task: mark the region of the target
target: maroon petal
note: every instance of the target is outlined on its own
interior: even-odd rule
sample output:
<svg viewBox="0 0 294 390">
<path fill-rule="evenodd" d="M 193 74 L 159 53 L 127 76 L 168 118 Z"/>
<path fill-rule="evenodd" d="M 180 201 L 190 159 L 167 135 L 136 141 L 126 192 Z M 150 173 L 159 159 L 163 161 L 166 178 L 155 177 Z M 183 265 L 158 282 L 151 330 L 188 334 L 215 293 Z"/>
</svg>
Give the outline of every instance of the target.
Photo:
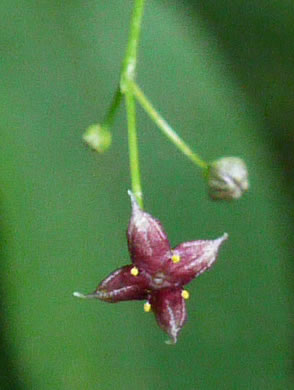
<svg viewBox="0 0 294 390">
<path fill-rule="evenodd" d="M 114 303 L 122 301 L 131 300 L 140 300 L 147 299 L 148 293 L 147 294 L 148 283 L 147 279 L 141 273 L 135 276 L 130 272 L 135 268 L 131 265 L 128 265 L 116 270 L 112 273 L 105 279 L 99 284 L 95 292 L 91 294 L 85 295 L 78 293 L 74 293 L 75 296 L 81 298 L 88 298 L 86 299 L 96 298 L 107 302 Z"/>
<path fill-rule="evenodd" d="M 202 273 L 211 267 L 215 261 L 221 244 L 229 237 L 226 233 L 223 236 L 215 240 L 201 240 L 182 243 L 173 250 L 173 256 L 178 259 L 176 263 L 170 260 L 166 272 L 169 276 L 169 281 L 175 285 L 179 285 L 183 286 Z"/>
<path fill-rule="evenodd" d="M 127 234 L 129 250 L 132 261 L 138 268 L 145 271 L 150 274 L 153 274 L 162 269 L 163 267 L 168 261 L 171 255 L 171 250 L 169 241 L 165 232 L 159 221 L 141 209 L 137 203 L 133 194 L 129 191 L 132 203 L 132 214 L 128 228 Z"/>
<path fill-rule="evenodd" d="M 181 287 L 176 289 L 164 289 L 153 292 L 152 293 L 150 301 L 152 310 L 154 311 L 158 325 L 170 336 L 172 343 L 176 343 L 178 334 L 182 328 L 187 319 L 186 305 L 183 297 L 182 296 L 182 291 Z"/>
</svg>

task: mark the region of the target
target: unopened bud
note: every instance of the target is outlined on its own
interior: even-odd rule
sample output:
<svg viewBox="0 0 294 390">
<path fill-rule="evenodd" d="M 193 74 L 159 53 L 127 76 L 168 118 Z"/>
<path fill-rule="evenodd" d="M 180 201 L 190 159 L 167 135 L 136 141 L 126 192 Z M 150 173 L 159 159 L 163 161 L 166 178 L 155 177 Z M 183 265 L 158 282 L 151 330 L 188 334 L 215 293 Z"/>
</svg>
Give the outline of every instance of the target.
<svg viewBox="0 0 294 390">
<path fill-rule="evenodd" d="M 237 157 L 225 157 L 217 160 L 210 164 L 209 168 L 208 177 L 209 194 L 212 199 L 217 200 L 228 200 L 237 199 L 241 197 L 243 193 L 247 191 L 249 187 L 248 178 L 248 173 L 246 165 L 243 160 Z"/>
<path fill-rule="evenodd" d="M 112 137 L 111 133 L 106 126 L 103 126 L 99 124 L 94 124 L 90 126 L 89 126 L 83 135 L 83 140 L 87 143 L 89 147 L 98 152 L 101 153 L 105 152 L 110 146 L 111 145 Z"/>
</svg>

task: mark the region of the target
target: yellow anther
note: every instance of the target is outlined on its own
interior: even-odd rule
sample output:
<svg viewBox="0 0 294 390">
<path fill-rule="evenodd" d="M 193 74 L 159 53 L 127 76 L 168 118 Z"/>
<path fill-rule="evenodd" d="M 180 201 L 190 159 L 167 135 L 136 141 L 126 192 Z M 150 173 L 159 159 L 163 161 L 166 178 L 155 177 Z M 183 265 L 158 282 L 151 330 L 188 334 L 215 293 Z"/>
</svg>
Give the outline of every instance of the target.
<svg viewBox="0 0 294 390">
<path fill-rule="evenodd" d="M 130 271 L 131 275 L 136 276 L 139 274 L 139 271 L 137 267 L 133 267 Z"/>
<path fill-rule="evenodd" d="M 182 298 L 186 299 L 185 300 L 189 299 L 190 294 L 189 293 L 187 290 L 183 290 L 181 293 Z"/>
<path fill-rule="evenodd" d="M 179 255 L 172 255 L 172 257 L 171 258 L 174 263 L 179 263 L 181 259 Z"/>
<path fill-rule="evenodd" d="M 147 301 L 144 305 L 144 311 L 146 312 L 150 312 L 151 310 L 151 304 L 148 302 Z"/>
</svg>

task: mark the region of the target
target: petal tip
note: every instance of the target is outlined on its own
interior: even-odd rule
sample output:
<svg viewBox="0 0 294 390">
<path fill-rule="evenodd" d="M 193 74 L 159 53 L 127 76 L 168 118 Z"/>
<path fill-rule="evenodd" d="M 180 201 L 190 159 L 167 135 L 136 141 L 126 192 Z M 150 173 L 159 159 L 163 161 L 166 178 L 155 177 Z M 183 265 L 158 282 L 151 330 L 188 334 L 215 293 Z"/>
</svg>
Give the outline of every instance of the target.
<svg viewBox="0 0 294 390">
<path fill-rule="evenodd" d="M 171 338 L 167 340 L 166 339 L 165 344 L 170 345 L 175 345 L 177 343 L 177 339 L 176 338 L 174 339 L 175 338 Z"/>
<path fill-rule="evenodd" d="M 133 194 L 131 190 L 126 191 L 128 192 L 128 194 L 133 202 L 134 199 L 135 200 L 134 194 Z"/>
<path fill-rule="evenodd" d="M 135 194 L 133 194 L 131 190 L 128 190 L 128 194 L 131 199 L 133 209 L 136 208 L 140 209 L 138 208 L 140 208 L 138 204 L 137 200 L 135 196 Z"/>
<path fill-rule="evenodd" d="M 84 294 L 77 292 L 73 292 L 73 296 L 81 299 L 86 299 L 99 298 L 99 295 L 95 293 L 93 294 Z"/>
<path fill-rule="evenodd" d="M 215 240 L 214 239 L 215 246 L 216 244 L 215 248 L 218 252 L 219 249 L 222 245 L 229 237 L 230 236 L 226 233 L 223 234 L 223 235 Z"/>
<path fill-rule="evenodd" d="M 132 206 L 132 210 L 134 211 L 141 210 L 141 208 L 134 193 L 130 190 L 128 190 L 128 194 L 130 197 Z M 141 197 L 141 193 L 137 193 L 138 196 Z"/>
<path fill-rule="evenodd" d="M 73 292 L 72 296 L 73 295 L 75 297 L 85 299 L 86 297 L 87 296 L 83 294 L 78 292 Z"/>
<path fill-rule="evenodd" d="M 228 233 L 225 232 L 221 238 L 220 237 L 221 241 L 224 241 L 228 239 L 229 237 Z"/>
</svg>

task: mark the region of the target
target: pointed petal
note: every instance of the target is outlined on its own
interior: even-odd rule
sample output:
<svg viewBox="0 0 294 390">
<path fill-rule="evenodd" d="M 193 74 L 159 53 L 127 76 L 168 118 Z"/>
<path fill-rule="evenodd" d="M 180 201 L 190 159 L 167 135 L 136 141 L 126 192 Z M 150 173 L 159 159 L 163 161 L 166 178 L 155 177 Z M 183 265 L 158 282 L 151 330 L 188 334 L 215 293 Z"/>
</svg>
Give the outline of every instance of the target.
<svg viewBox="0 0 294 390">
<path fill-rule="evenodd" d="M 73 293 L 76 297 L 89 299 L 94 298 L 111 303 L 129 300 L 141 300 L 146 299 L 148 295 L 147 291 L 148 283 L 147 279 L 141 273 L 135 276 L 130 272 L 134 267 L 131 265 L 127 265 L 117 270 L 112 273 L 105 279 L 99 284 L 95 292 L 91 294 L 85 295 L 78 293 Z"/>
<path fill-rule="evenodd" d="M 169 281 L 175 285 L 180 285 L 182 286 L 190 282 L 191 280 L 210 268 L 215 261 L 221 244 L 229 237 L 226 233 L 223 236 L 215 240 L 201 240 L 182 243 L 173 250 L 173 255 L 178 257 L 180 260 L 176 263 L 170 261 L 168 267 Z"/>
<path fill-rule="evenodd" d="M 133 194 L 129 191 L 132 203 L 132 214 L 128 228 L 127 234 L 129 250 L 132 261 L 138 268 L 150 274 L 153 274 L 162 269 L 167 262 L 171 255 L 171 250 L 169 241 L 165 232 L 159 221 L 141 209 L 137 203 Z"/>
<path fill-rule="evenodd" d="M 169 335 L 171 339 L 171 343 L 176 343 L 178 334 L 182 328 L 187 319 L 186 305 L 183 297 L 182 296 L 182 291 L 181 287 L 176 289 L 164 289 L 153 292 L 150 301 L 152 310 L 154 311 L 158 325 Z"/>
</svg>

